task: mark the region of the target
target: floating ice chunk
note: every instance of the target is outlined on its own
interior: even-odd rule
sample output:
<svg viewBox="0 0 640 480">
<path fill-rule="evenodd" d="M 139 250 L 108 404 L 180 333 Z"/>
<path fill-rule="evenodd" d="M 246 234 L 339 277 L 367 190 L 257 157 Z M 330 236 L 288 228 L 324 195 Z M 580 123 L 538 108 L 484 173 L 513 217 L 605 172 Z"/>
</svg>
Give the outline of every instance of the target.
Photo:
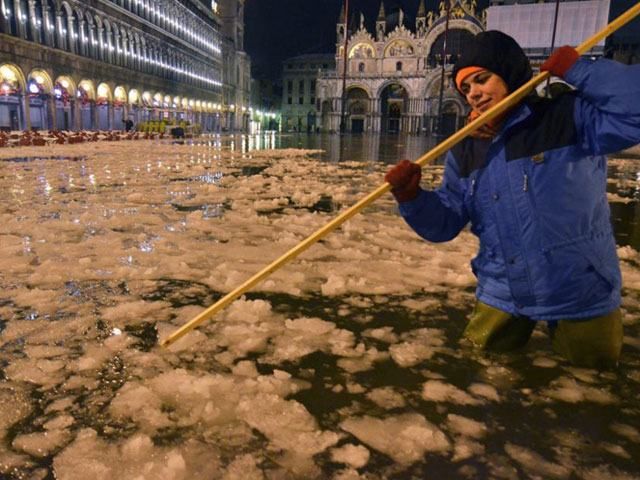
<svg viewBox="0 0 640 480">
<path fill-rule="evenodd" d="M 532 365 L 543 368 L 554 368 L 558 365 L 557 361 L 547 357 L 537 356 L 535 356 L 537 357 L 533 360 Z"/>
<path fill-rule="evenodd" d="M 241 299 L 237 300 L 230 305 L 225 312 L 225 316 L 227 320 L 232 322 L 253 323 L 264 321 L 272 317 L 272 310 L 271 305 L 269 302 L 262 300 L 246 300 L 243 296 Z"/>
<path fill-rule="evenodd" d="M 637 428 L 630 425 L 616 422 L 610 425 L 609 428 L 616 434 L 626 438 L 631 441 L 635 443 L 640 443 L 640 430 Z"/>
<path fill-rule="evenodd" d="M 323 451 L 338 442 L 340 435 L 334 432 L 321 431 L 318 427 L 314 418 L 305 408 L 302 404 L 292 400 L 285 400 L 274 394 L 260 394 L 253 397 L 246 397 L 241 400 L 237 409 L 239 417 L 268 438 L 274 448 L 282 449 L 307 458 Z"/>
<path fill-rule="evenodd" d="M 5 373 L 8 378 L 14 381 L 24 381 L 29 382 L 46 387 L 50 387 L 63 381 L 65 373 L 65 362 L 61 360 L 50 360 L 42 359 L 38 360 L 22 359 L 14 359 L 5 369 Z"/>
<path fill-rule="evenodd" d="M 47 422 L 43 425 L 46 430 L 60 430 L 69 427 L 75 423 L 74 417 L 67 415 L 60 415 Z"/>
<path fill-rule="evenodd" d="M 382 388 L 377 388 L 372 390 L 366 394 L 367 398 L 368 398 L 379 406 L 386 409 L 400 408 L 405 406 L 406 402 L 403 396 L 391 387 L 384 387 Z"/>
<path fill-rule="evenodd" d="M 162 411 L 162 402 L 159 396 L 146 386 L 133 383 L 127 383 L 119 390 L 109 406 L 109 411 L 115 418 L 122 419 L 130 419 L 134 421 L 141 427 L 143 432 L 154 432 L 159 428 L 171 426 L 172 422 L 168 418 L 167 414 Z"/>
<path fill-rule="evenodd" d="M 505 446 L 505 451 L 511 458 L 522 466 L 530 474 L 536 474 L 546 479 L 566 479 L 572 474 L 573 468 L 551 462 L 547 460 L 539 454 L 525 447 L 519 446 L 508 442 Z"/>
<path fill-rule="evenodd" d="M 569 403 L 590 402 L 602 404 L 613 404 L 618 401 L 617 397 L 610 392 L 601 388 L 588 386 L 579 384 L 576 380 L 564 377 L 552 382 L 549 388 L 543 390 L 540 394 L 553 399 Z"/>
<path fill-rule="evenodd" d="M 453 385 L 436 380 L 429 380 L 423 384 L 422 397 L 424 400 L 436 402 L 448 402 L 461 405 L 477 405 L 482 403 L 481 401 L 475 398 L 464 391 L 459 389 Z"/>
<path fill-rule="evenodd" d="M 245 454 L 237 457 L 229 464 L 226 471 L 220 480 L 263 480 L 265 477 L 263 472 L 258 466 L 258 460 L 250 454 Z"/>
<path fill-rule="evenodd" d="M 220 462 L 216 451 L 208 446 L 192 440 L 185 440 L 179 447 L 170 449 L 155 446 L 149 437 L 139 434 L 120 442 L 106 442 L 100 439 L 94 430 L 86 429 L 79 432 L 75 440 L 54 459 L 53 466 L 56 478 L 68 480 L 84 480 L 89 478 L 96 480 L 128 479 L 135 480 L 186 480 L 194 478 L 221 478 Z"/>
<path fill-rule="evenodd" d="M 482 383 L 475 383 L 470 385 L 468 389 L 471 393 L 479 397 L 482 397 L 488 400 L 496 402 L 500 402 L 501 400 L 496 388 L 491 385 L 486 384 Z"/>
<path fill-rule="evenodd" d="M 459 415 L 451 414 L 447 414 L 447 420 L 448 426 L 450 431 L 459 435 L 478 439 L 482 438 L 486 435 L 487 431 L 486 425 L 480 422 Z"/>
<path fill-rule="evenodd" d="M 0 388 L 0 413 L 0 438 L 4 438 L 5 432 L 10 426 L 26 418 L 32 411 L 32 405 L 27 392 L 18 384 L 9 388 L 3 384 Z"/>
<path fill-rule="evenodd" d="M 391 344 L 398 342 L 398 337 L 393 331 L 393 327 L 390 326 L 366 330 L 362 332 L 362 336 L 369 337 Z"/>
<path fill-rule="evenodd" d="M 331 449 L 331 460 L 336 463 L 340 463 L 348 465 L 354 468 L 363 468 L 368 462 L 370 457 L 370 453 L 368 449 L 360 445 L 346 444 L 338 448 Z"/>
<path fill-rule="evenodd" d="M 484 445 L 478 442 L 469 439 L 465 437 L 460 437 L 455 439 L 454 450 L 452 460 L 453 462 L 457 462 L 468 459 L 468 458 L 484 454 L 485 450 Z"/>
<path fill-rule="evenodd" d="M 256 378 L 259 374 L 256 367 L 254 362 L 247 360 L 238 362 L 233 368 L 231 372 L 235 375 L 244 376 L 252 378 Z"/>
<path fill-rule="evenodd" d="M 12 444 L 13 448 L 37 457 L 47 457 L 51 452 L 56 450 L 65 445 L 72 437 L 70 432 L 66 430 L 49 430 L 49 431 L 19 435 L 13 440 Z"/>
<path fill-rule="evenodd" d="M 318 318 L 308 318 L 305 317 L 292 320 L 286 320 L 285 323 L 286 328 L 293 331 L 303 332 L 307 335 L 324 335 L 335 329 L 336 325 L 332 322 L 324 321 Z"/>
<path fill-rule="evenodd" d="M 421 460 L 427 452 L 447 453 L 451 446 L 445 434 L 419 414 L 404 414 L 397 416 L 381 419 L 368 416 L 348 418 L 340 424 L 341 428 L 355 436 L 362 442 L 379 451 L 391 457 L 397 462 L 404 464 L 409 464 Z"/>
<path fill-rule="evenodd" d="M 124 301 L 113 307 L 108 307 L 101 311 L 101 317 L 116 327 L 121 327 L 129 325 L 136 325 L 143 322 L 166 321 L 170 318 L 172 306 L 169 302 L 161 301 L 150 302 L 139 300 L 130 302 Z"/>
<path fill-rule="evenodd" d="M 412 331 L 402 336 L 404 342 L 392 345 L 389 349 L 392 358 L 400 367 L 411 367 L 423 361 L 428 360 L 439 351 L 444 343 L 442 330 L 425 328 Z"/>
<path fill-rule="evenodd" d="M 340 358 L 337 363 L 339 367 L 350 373 L 355 373 L 370 370 L 373 366 L 374 363 L 383 361 L 389 359 L 389 354 L 383 351 L 379 351 L 375 348 L 370 348 L 365 350 L 356 348 L 352 351 L 359 354 L 356 356 L 350 355 L 349 358 Z M 360 346 L 364 344 L 359 344 Z"/>
</svg>

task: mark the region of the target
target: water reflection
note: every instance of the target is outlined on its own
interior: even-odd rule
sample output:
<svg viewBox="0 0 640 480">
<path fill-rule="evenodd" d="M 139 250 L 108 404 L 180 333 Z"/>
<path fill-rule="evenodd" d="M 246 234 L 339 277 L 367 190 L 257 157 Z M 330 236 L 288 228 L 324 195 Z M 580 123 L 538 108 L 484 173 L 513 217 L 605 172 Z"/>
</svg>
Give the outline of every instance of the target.
<svg viewBox="0 0 640 480">
<path fill-rule="evenodd" d="M 302 149 L 322 150 L 318 157 L 323 160 L 332 162 L 353 161 L 378 161 L 390 164 L 404 158 L 414 160 L 418 158 L 438 143 L 438 138 L 429 136 L 361 134 L 362 135 L 318 134 L 290 133 L 284 134 L 269 133 L 255 135 L 215 136 L 207 137 L 192 142 L 200 145 L 205 144 L 213 149 L 239 151 L 243 154 L 258 150 L 269 149 L 285 149 L 289 148 Z"/>
</svg>

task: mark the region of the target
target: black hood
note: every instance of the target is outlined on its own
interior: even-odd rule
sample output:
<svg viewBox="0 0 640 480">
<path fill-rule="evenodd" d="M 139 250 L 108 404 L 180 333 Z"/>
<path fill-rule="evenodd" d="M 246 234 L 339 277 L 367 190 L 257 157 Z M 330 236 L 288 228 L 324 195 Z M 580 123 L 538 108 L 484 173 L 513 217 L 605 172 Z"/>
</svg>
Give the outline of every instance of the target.
<svg viewBox="0 0 640 480">
<path fill-rule="evenodd" d="M 513 38 L 500 31 L 491 30 L 479 33 L 464 48 L 459 59 L 455 64 L 452 74 L 454 81 L 459 70 L 472 66 L 482 67 L 500 76 L 508 86 L 510 94 L 532 78 L 532 71 L 529 60 L 522 49 Z"/>
</svg>

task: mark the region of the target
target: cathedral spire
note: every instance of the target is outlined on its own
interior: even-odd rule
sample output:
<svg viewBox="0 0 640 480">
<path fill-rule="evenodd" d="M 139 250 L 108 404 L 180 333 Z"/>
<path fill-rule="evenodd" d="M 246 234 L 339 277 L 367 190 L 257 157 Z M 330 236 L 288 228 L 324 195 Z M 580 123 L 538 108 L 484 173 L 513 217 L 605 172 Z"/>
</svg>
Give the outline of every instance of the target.
<svg viewBox="0 0 640 480">
<path fill-rule="evenodd" d="M 379 13 L 377 19 L 377 21 L 385 21 L 386 16 L 383 2 L 381 2 L 380 5 Z"/>
<path fill-rule="evenodd" d="M 343 2 L 340 11 L 340 15 L 338 21 L 339 24 L 344 24 L 346 19 L 345 16 L 345 4 L 343 0 Z"/>
<path fill-rule="evenodd" d="M 416 15 L 416 31 L 420 34 L 424 33 L 426 29 L 426 11 L 425 4 L 424 0 L 420 0 L 418 11 Z"/>
<path fill-rule="evenodd" d="M 386 34 L 386 15 L 383 2 L 381 0 L 379 12 L 376 22 L 376 41 L 383 41 Z"/>
<path fill-rule="evenodd" d="M 424 0 L 420 0 L 420 1 L 417 13 L 417 17 L 422 17 L 426 18 L 426 9 Z"/>
</svg>

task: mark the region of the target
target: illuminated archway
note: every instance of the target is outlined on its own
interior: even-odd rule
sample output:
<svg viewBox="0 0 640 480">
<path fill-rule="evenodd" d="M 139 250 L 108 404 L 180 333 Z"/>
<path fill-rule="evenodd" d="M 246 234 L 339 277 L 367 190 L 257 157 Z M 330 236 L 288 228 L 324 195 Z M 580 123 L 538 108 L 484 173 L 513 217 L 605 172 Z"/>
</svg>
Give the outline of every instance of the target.
<svg viewBox="0 0 640 480">
<path fill-rule="evenodd" d="M 49 75 L 45 70 L 39 69 L 35 69 L 29 74 L 27 82 L 28 88 L 31 128 L 40 129 L 50 129 L 54 127 L 54 118 L 55 106 L 52 101 L 53 87 L 53 83 Z"/>
<path fill-rule="evenodd" d="M 75 115 L 74 111 L 76 90 L 75 82 L 68 76 L 60 76 L 55 80 L 53 90 L 56 107 L 56 128 L 60 130 L 70 130 L 74 129 L 75 121 Z"/>
<path fill-rule="evenodd" d="M 28 122 L 21 103 L 21 95 L 25 89 L 25 80 L 22 72 L 17 66 L 10 64 L 4 64 L 0 66 L 0 104 L 4 110 L 8 112 L 8 115 L 4 116 L 0 125 L 3 129 L 18 130 L 27 128 Z"/>
</svg>

